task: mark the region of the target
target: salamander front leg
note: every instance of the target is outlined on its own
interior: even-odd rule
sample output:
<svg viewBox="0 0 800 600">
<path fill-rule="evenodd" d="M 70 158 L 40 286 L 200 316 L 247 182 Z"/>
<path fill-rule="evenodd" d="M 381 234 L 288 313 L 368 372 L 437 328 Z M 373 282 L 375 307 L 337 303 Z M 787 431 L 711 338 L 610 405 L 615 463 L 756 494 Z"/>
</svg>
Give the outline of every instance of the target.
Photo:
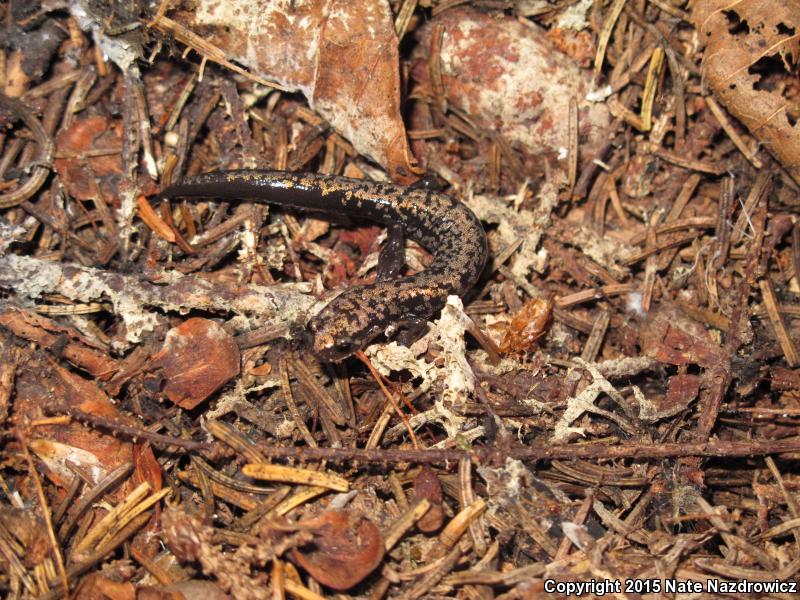
<svg viewBox="0 0 800 600">
<path fill-rule="evenodd" d="M 428 320 L 413 316 L 408 316 L 387 327 L 385 334 L 388 340 L 394 339 L 399 343 L 408 347 L 419 338 L 426 333 Z"/>
<path fill-rule="evenodd" d="M 405 238 L 403 228 L 400 223 L 392 223 L 387 226 L 387 238 L 381 250 L 378 261 L 377 272 L 377 281 L 387 281 L 397 278 L 400 274 L 405 263 L 404 249 L 405 247 Z"/>
</svg>

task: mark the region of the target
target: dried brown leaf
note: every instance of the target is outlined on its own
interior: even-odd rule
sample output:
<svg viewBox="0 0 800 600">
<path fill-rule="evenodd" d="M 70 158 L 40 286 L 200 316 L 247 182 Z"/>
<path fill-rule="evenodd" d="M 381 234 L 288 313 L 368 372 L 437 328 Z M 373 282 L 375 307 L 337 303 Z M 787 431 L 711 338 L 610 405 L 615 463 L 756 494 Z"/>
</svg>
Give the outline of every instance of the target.
<svg viewBox="0 0 800 600">
<path fill-rule="evenodd" d="M 132 444 L 111 435 L 74 423 L 36 427 L 36 437 L 30 439 L 30 448 L 47 466 L 46 474 L 53 482 L 62 487 L 68 487 L 75 475 L 67 466 L 67 460 L 76 464 L 97 481 L 106 474 L 124 463 L 132 461 Z M 16 383 L 15 418 L 36 418 L 57 408 L 72 409 L 95 416 L 121 420 L 130 425 L 136 425 L 134 420 L 120 413 L 101 389 L 95 384 L 55 364 L 30 361 L 26 370 L 21 370 Z"/>
<path fill-rule="evenodd" d="M 191 318 L 168 332 L 161 350 L 152 357 L 151 369 L 160 373 L 165 379 L 163 391 L 171 401 L 185 409 L 192 409 L 239 373 L 240 363 L 240 353 L 238 347 L 232 337 L 213 321 L 200 318 Z"/>
<path fill-rule="evenodd" d="M 225 55 L 289 89 L 303 92 L 312 108 L 318 112 L 359 151 L 387 168 L 393 179 L 409 182 L 416 167 L 409 151 L 400 110 L 400 90 L 398 41 L 388 4 L 378 0 L 355 2 L 339 0 L 310 0 L 299 3 L 292 2 L 237 0 L 221 3 L 216 0 L 200 0 L 192 14 L 187 16 L 185 26 L 192 30 L 211 26 L 207 40 L 223 51 Z"/>
<path fill-rule="evenodd" d="M 296 549 L 292 551 L 292 558 L 319 582 L 335 590 L 347 590 L 361 581 L 379 565 L 383 557 L 384 551 L 383 539 L 377 527 L 369 520 L 364 517 L 341 511 L 328 511 L 313 519 L 302 521 L 299 525 L 314 533 L 313 549 L 301 552 Z"/>
<path fill-rule="evenodd" d="M 643 421 L 650 423 L 678 414 L 683 410 L 698 396 L 701 378 L 695 375 L 684 374 L 670 377 L 668 383 L 668 389 L 665 396 L 645 397 L 639 397 L 640 409 L 639 418 Z"/>
<path fill-rule="evenodd" d="M 101 194 L 107 203 L 112 203 L 118 196 L 117 186 L 120 180 L 122 171 L 121 155 L 122 139 L 122 120 L 111 120 L 101 117 L 89 117 L 75 122 L 67 129 L 59 133 L 56 139 L 57 155 L 53 165 L 70 196 L 82 200 L 94 200 Z"/>
<path fill-rule="evenodd" d="M 725 0 L 704 0 L 695 5 L 692 18 L 706 46 L 703 63 L 706 79 L 717 97 L 784 166 L 796 181 L 800 182 L 800 107 L 795 96 L 791 97 L 800 50 L 800 2 L 796 0 L 743 0 L 736 2 Z"/>
<path fill-rule="evenodd" d="M 676 308 L 663 306 L 650 316 L 641 328 L 641 342 L 644 354 L 660 362 L 677 365 L 697 364 L 706 368 L 717 365 L 722 357 L 722 350 L 719 344 L 700 323 L 689 318 Z"/>
<path fill-rule="evenodd" d="M 526 303 L 512 318 L 500 347 L 500 351 L 504 353 L 522 353 L 529 352 L 535 349 L 536 343 L 546 332 L 551 319 L 553 304 L 549 299 L 535 298 Z"/>
</svg>

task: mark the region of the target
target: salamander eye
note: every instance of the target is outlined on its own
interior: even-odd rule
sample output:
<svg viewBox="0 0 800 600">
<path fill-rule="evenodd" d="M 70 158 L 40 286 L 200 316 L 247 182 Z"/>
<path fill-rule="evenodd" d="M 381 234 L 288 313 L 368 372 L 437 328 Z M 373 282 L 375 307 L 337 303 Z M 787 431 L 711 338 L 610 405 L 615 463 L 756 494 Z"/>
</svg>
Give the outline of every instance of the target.
<svg viewBox="0 0 800 600">
<path fill-rule="evenodd" d="M 336 341 L 334 345 L 334 349 L 337 354 L 346 355 L 353 353 L 355 351 L 355 347 L 351 340 L 348 338 L 346 339 L 341 339 Z"/>
</svg>

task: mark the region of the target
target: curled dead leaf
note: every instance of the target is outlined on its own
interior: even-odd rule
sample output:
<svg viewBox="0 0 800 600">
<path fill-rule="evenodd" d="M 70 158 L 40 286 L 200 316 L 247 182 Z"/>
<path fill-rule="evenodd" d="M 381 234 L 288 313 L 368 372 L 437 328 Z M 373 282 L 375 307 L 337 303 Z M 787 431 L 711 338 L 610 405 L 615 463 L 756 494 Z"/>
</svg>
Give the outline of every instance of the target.
<svg viewBox="0 0 800 600">
<path fill-rule="evenodd" d="M 381 534 L 377 527 L 365 517 L 342 511 L 327 511 L 315 518 L 303 521 L 298 525 L 314 534 L 313 549 L 303 552 L 292 550 L 292 559 L 320 583 L 333 589 L 342 591 L 350 588 L 359 583 L 381 563 L 384 553 L 384 546 Z"/>
<path fill-rule="evenodd" d="M 504 353 L 523 353 L 533 351 L 536 343 L 546 332 L 551 319 L 553 305 L 551 300 L 539 298 L 534 298 L 526 303 L 512 318 L 500 347 L 500 351 Z"/>
</svg>

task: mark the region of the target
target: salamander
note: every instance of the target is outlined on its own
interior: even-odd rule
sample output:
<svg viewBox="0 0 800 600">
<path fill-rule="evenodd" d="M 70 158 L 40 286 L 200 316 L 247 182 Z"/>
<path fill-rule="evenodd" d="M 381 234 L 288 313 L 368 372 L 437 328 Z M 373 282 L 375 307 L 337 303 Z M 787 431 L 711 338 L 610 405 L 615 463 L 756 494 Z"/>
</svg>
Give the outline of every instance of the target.
<svg viewBox="0 0 800 600">
<path fill-rule="evenodd" d="M 214 172 L 190 177 L 168 187 L 159 196 L 163 198 L 196 197 L 261 202 L 299 209 L 349 215 L 385 224 L 391 232 L 401 227 L 404 234 L 419 243 L 434 255 L 429 267 L 416 274 L 349 288 L 336 297 L 308 322 L 309 348 L 320 359 L 327 362 L 340 361 L 367 345 L 382 333 L 425 321 L 442 309 L 449 294 L 462 295 L 476 283 L 484 267 L 488 251 L 486 235 L 480 221 L 467 206 L 443 193 L 425 188 L 407 188 L 388 183 L 309 173 L 257 170 L 238 170 Z"/>
</svg>

